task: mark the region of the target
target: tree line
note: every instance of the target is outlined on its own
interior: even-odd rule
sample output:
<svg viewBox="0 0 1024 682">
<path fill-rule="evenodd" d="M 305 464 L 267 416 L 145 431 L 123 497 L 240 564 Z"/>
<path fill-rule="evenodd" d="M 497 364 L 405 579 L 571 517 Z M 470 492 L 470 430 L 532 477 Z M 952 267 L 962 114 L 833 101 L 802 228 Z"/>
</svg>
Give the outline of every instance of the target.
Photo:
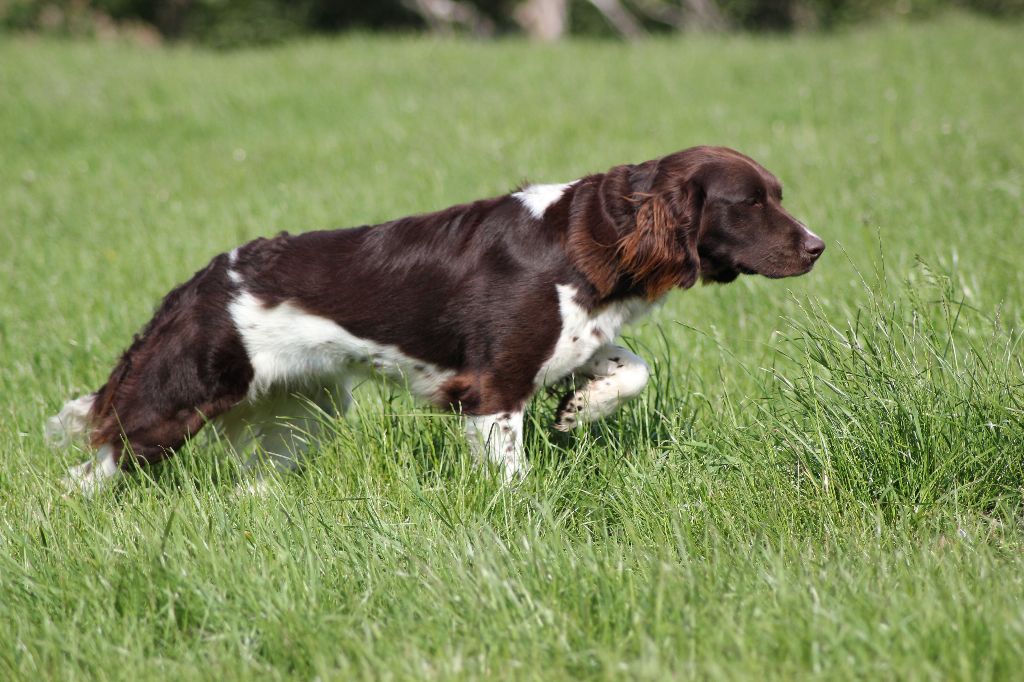
<svg viewBox="0 0 1024 682">
<path fill-rule="evenodd" d="M 747 30 L 756 31 L 825 30 L 848 24 L 886 16 L 923 16 L 955 6 L 998 16 L 1024 16 L 1024 0 L 0 0 L 0 28 L 70 34 L 134 31 L 156 40 L 188 40 L 221 47 L 276 42 L 301 34 L 361 30 L 429 31 L 444 34 L 465 34 L 483 38 L 519 32 L 537 40 L 554 41 L 568 35 L 617 36 L 626 40 L 666 32 Z"/>
</svg>

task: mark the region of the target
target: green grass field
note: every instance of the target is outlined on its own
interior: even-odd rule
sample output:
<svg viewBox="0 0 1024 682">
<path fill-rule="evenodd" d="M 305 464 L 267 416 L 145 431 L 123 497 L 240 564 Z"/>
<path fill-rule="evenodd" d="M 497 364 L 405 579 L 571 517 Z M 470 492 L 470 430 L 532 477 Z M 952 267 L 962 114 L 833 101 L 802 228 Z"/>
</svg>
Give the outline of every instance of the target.
<svg viewBox="0 0 1024 682">
<path fill-rule="evenodd" d="M 582 41 L 555 46 L 356 37 L 229 54 L 3 38 L 0 56 L 0 679 L 152 679 L 156 678 L 485 679 L 1012 679 L 1024 668 L 1024 378 L 1023 368 L 1024 30 L 954 15 L 922 26 L 889 25 L 825 37 L 691 37 L 632 45 Z M 555 399 L 542 395 L 528 413 L 526 440 L 534 471 L 520 487 L 506 489 L 471 463 L 455 417 L 419 407 L 401 393 L 366 388 L 306 471 L 274 480 L 264 497 L 236 490 L 237 466 L 218 444 L 200 437 L 170 463 L 139 472 L 93 500 L 62 498 L 59 478 L 82 453 L 52 453 L 42 444 L 41 422 L 67 398 L 95 388 L 163 293 L 218 253 L 257 235 L 373 222 L 507 191 L 524 179 L 553 183 L 702 143 L 727 144 L 755 156 L 784 181 L 788 208 L 827 240 L 829 249 L 811 276 L 779 282 L 755 278 L 679 292 L 625 338 L 656 371 L 652 386 L 611 421 L 568 437 L 549 429 Z"/>
</svg>

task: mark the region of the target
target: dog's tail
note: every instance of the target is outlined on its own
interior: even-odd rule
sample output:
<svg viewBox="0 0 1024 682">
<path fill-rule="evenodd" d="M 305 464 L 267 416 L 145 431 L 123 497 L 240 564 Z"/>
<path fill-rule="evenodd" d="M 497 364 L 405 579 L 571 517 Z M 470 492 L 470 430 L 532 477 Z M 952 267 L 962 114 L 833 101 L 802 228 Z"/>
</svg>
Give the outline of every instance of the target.
<svg viewBox="0 0 1024 682">
<path fill-rule="evenodd" d="M 91 413 L 97 396 L 96 392 L 67 401 L 58 414 L 48 418 L 44 426 L 44 436 L 47 444 L 54 448 L 63 449 L 76 442 L 87 440 L 92 428 L 93 421 Z"/>
</svg>

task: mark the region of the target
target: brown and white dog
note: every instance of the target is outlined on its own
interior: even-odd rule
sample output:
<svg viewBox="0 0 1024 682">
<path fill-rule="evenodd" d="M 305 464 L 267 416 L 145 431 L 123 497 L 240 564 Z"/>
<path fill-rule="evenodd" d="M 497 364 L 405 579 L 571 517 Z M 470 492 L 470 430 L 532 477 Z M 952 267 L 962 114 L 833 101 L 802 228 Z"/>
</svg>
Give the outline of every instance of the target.
<svg viewBox="0 0 1024 682">
<path fill-rule="evenodd" d="M 624 165 L 565 184 L 528 186 L 510 194 L 373 226 L 257 239 L 220 256 L 166 296 L 150 322 L 122 356 L 105 384 L 94 393 L 69 402 L 46 426 L 51 440 L 63 446 L 82 434 L 96 451 L 92 459 L 69 470 L 72 487 L 90 492 L 116 476 L 127 456 L 148 464 L 166 457 L 212 420 L 240 450 L 256 445 L 279 468 L 297 465 L 324 412 L 333 415 L 345 410 L 353 381 L 371 375 L 403 381 L 415 395 L 464 415 L 469 443 L 509 478 L 526 473 L 522 436 L 524 408 L 535 391 L 572 374 L 584 383 L 563 397 L 555 417 L 555 428 L 565 430 L 606 416 L 642 390 L 649 376 L 645 361 L 614 342 L 621 330 L 674 288 L 688 288 L 698 280 L 729 283 L 741 273 L 783 277 L 807 273 L 824 250 L 824 242 L 783 209 L 780 181 L 751 158 L 724 147 L 696 147 L 637 165 Z"/>
</svg>

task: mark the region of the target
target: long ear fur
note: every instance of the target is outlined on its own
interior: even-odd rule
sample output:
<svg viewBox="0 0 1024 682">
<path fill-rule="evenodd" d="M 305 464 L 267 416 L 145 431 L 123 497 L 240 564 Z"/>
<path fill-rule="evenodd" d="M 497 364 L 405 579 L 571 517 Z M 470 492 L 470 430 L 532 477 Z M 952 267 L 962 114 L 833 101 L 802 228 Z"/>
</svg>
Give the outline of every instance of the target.
<svg viewBox="0 0 1024 682">
<path fill-rule="evenodd" d="M 605 174 L 582 179 L 577 186 L 575 197 L 569 212 L 567 246 L 574 263 L 595 288 L 601 297 L 610 295 L 620 279 L 621 273 L 616 254 L 618 241 L 625 232 L 632 227 L 634 207 L 627 198 L 631 192 L 628 179 L 629 167 L 619 165 Z"/>
<path fill-rule="evenodd" d="M 656 299 L 675 287 L 688 288 L 694 284 L 699 274 L 699 257 L 697 251 L 697 236 L 700 220 L 700 192 L 692 185 L 687 187 L 683 195 L 675 201 L 659 194 L 633 195 L 641 202 L 636 214 L 636 228 L 623 236 L 617 244 L 617 255 L 622 268 L 630 275 L 635 283 L 642 286 L 648 299 Z"/>
</svg>

